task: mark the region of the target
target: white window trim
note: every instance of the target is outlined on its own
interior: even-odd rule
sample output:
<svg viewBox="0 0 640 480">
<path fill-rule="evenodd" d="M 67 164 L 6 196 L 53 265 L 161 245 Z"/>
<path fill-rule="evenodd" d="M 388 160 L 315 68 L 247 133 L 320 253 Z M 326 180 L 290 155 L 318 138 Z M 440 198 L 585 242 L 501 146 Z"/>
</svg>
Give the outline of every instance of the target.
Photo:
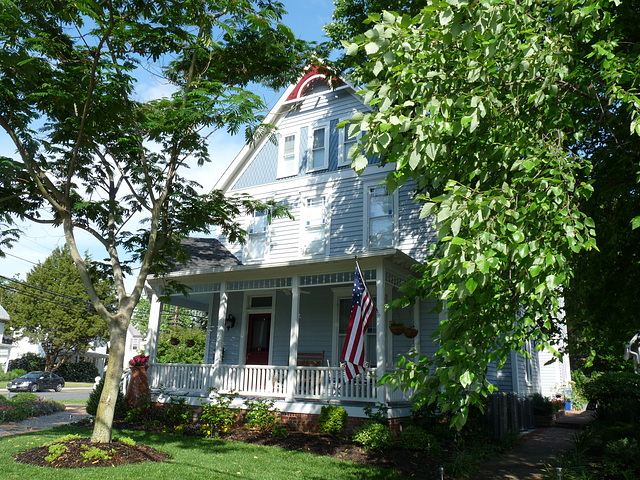
<svg viewBox="0 0 640 480">
<path fill-rule="evenodd" d="M 329 122 L 316 122 L 309 126 L 308 131 L 307 156 L 307 172 L 319 171 L 328 169 L 328 165 L 330 142 L 330 127 Z M 324 128 L 324 157 L 322 166 L 313 168 L 313 147 L 314 131 L 321 128 Z"/>
<path fill-rule="evenodd" d="M 342 350 L 339 341 L 339 314 L 340 310 L 339 305 L 340 301 L 348 299 L 351 303 L 353 294 L 353 287 L 336 287 L 332 289 L 333 297 L 333 318 L 332 341 L 332 353 L 331 366 L 340 366 Z M 377 336 L 375 331 L 372 333 L 366 333 L 365 336 Z M 370 293 L 372 288 L 370 283 L 365 282 Z M 371 321 L 375 323 L 375 314 Z"/>
<path fill-rule="evenodd" d="M 350 166 L 352 159 L 348 159 L 348 151 L 345 150 L 345 142 L 347 138 L 348 130 L 351 124 L 347 124 L 344 128 L 339 129 L 339 141 L 338 162 L 338 166 Z M 358 142 L 362 136 L 362 132 L 358 132 L 355 137 L 355 141 Z M 347 121 L 348 118 L 344 119 L 340 119 L 339 122 Z"/>
<path fill-rule="evenodd" d="M 371 250 L 376 251 L 388 248 L 394 248 L 399 244 L 398 229 L 398 188 L 391 194 L 393 203 L 392 224 L 392 244 L 384 247 L 374 248 L 370 248 L 369 243 L 369 225 L 370 221 L 369 210 L 369 189 L 381 185 L 379 181 L 375 182 L 368 182 L 363 185 L 363 203 L 363 216 L 364 220 L 363 231 L 363 251 L 369 251 Z"/>
<path fill-rule="evenodd" d="M 324 193 L 315 191 L 302 193 L 300 199 L 300 219 L 299 248 L 300 256 L 306 258 L 316 257 L 329 255 L 330 249 L 330 238 L 331 224 L 329 204 L 329 196 Z M 325 212 L 324 235 L 324 242 L 325 248 L 324 253 L 313 253 L 309 254 L 304 251 L 303 239 L 305 238 L 306 228 L 306 218 L 305 211 L 308 199 L 313 199 L 320 198 L 324 196 L 325 202 Z"/>
<path fill-rule="evenodd" d="M 270 252 L 271 230 L 269 222 L 267 221 L 266 229 L 264 233 L 265 239 L 264 255 L 262 258 L 258 258 L 252 259 L 248 258 L 248 241 L 251 235 L 256 235 L 249 233 L 249 228 L 254 214 L 247 216 L 246 220 L 247 240 L 243 246 L 243 257 L 245 262 L 250 264 L 257 263 L 267 260 Z"/>
<path fill-rule="evenodd" d="M 299 171 L 300 143 L 300 134 L 299 129 L 287 129 L 289 130 L 284 130 L 279 133 L 278 142 L 278 149 L 277 172 L 276 178 L 281 178 L 294 177 L 298 175 Z M 284 168 L 284 153 L 285 137 L 295 135 L 294 147 L 293 172 L 285 171 Z"/>
</svg>

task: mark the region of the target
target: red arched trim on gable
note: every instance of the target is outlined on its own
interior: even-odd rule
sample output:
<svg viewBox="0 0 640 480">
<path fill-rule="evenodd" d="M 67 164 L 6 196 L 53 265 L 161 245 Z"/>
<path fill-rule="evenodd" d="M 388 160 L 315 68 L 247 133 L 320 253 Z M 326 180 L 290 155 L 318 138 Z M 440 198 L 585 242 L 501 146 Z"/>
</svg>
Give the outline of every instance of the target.
<svg viewBox="0 0 640 480">
<path fill-rule="evenodd" d="M 303 96 L 306 86 L 315 80 L 319 79 L 323 79 L 327 85 L 331 88 L 344 85 L 342 81 L 336 77 L 328 77 L 329 72 L 326 68 L 319 66 L 312 66 L 300 80 L 285 101 L 291 101 L 300 99 Z"/>
</svg>

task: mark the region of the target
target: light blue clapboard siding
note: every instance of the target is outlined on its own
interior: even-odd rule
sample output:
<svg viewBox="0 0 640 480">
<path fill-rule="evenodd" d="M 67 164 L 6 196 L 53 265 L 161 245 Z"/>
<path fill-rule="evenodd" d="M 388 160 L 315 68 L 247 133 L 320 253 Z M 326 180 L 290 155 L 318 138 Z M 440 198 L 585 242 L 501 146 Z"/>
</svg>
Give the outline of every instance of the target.
<svg viewBox="0 0 640 480">
<path fill-rule="evenodd" d="M 331 227 L 330 240 L 330 255 L 339 255 L 362 250 L 363 245 L 364 197 L 364 191 L 361 181 L 355 177 L 342 179 L 336 183 L 336 188 L 332 195 L 333 199 L 330 206 L 330 223 Z"/>
<path fill-rule="evenodd" d="M 298 352 L 319 353 L 324 351 L 325 359 L 331 359 L 331 353 L 333 328 L 333 293 L 330 287 L 316 287 L 309 290 L 313 293 L 300 295 L 300 318 Z"/>
<path fill-rule="evenodd" d="M 227 311 L 236 317 L 236 322 L 234 328 L 225 331 L 224 344 L 225 349 L 223 363 L 227 364 L 236 365 L 240 363 L 239 353 L 240 339 L 243 318 L 242 314 L 243 300 L 243 294 L 240 292 L 230 292 L 228 296 Z M 217 321 L 213 321 L 214 325 L 208 327 L 213 329 L 212 334 L 215 338 L 217 326 Z M 219 300 L 214 304 L 216 309 L 214 312 L 214 318 L 217 318 L 217 308 L 219 304 Z M 210 362 L 213 363 L 213 357 L 215 349 L 211 349 L 210 356 L 211 354 Z"/>
<path fill-rule="evenodd" d="M 294 177 L 288 177 L 284 179 L 276 179 L 277 167 L 278 147 L 271 141 L 265 142 L 262 147 L 250 162 L 250 164 L 235 183 L 231 190 L 237 190 L 302 177 L 306 175 L 314 176 L 344 168 L 337 166 L 339 147 L 339 134 L 336 127 L 340 120 L 349 118 L 354 111 L 363 109 L 362 104 L 354 97 L 345 91 L 330 93 L 305 100 L 300 107 L 289 112 L 277 127 L 283 131 L 292 128 L 299 129 L 299 173 Z M 321 120 L 329 120 L 330 128 L 329 156 L 328 169 L 311 172 L 306 172 L 308 157 L 308 143 L 309 125 Z"/>
<path fill-rule="evenodd" d="M 398 192 L 398 243 L 397 248 L 419 261 L 423 261 L 426 257 L 426 252 L 429 245 L 437 240 L 437 233 L 434 227 L 431 219 L 419 219 L 421 205 L 419 201 L 414 201 L 415 195 L 414 189 L 416 184 L 412 182 L 402 186 Z"/>
<path fill-rule="evenodd" d="M 290 339 L 291 321 L 291 295 L 287 295 L 282 291 L 278 291 L 276 295 L 276 312 L 274 322 L 274 330 L 272 333 L 272 340 L 273 344 L 272 353 L 272 365 L 284 366 L 288 364 Z"/>
<path fill-rule="evenodd" d="M 512 373 L 514 370 L 511 359 L 510 355 L 502 369 L 496 371 L 496 376 L 494 384 L 498 387 L 498 392 L 509 392 L 513 391 Z"/>
</svg>

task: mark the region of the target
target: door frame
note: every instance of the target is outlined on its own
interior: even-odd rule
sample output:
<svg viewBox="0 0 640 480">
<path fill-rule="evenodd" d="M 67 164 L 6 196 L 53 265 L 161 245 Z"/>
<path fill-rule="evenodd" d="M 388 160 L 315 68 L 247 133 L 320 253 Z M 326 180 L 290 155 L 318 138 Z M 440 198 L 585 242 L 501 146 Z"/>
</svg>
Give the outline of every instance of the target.
<svg viewBox="0 0 640 480">
<path fill-rule="evenodd" d="M 239 349 L 239 365 L 246 365 L 248 326 L 250 314 L 270 314 L 271 321 L 270 330 L 268 364 L 272 364 L 275 327 L 276 295 L 276 290 L 256 290 L 252 291 L 247 291 L 243 292 L 243 317 Z M 272 297 L 271 307 L 267 307 L 251 308 L 251 297 Z"/>
</svg>

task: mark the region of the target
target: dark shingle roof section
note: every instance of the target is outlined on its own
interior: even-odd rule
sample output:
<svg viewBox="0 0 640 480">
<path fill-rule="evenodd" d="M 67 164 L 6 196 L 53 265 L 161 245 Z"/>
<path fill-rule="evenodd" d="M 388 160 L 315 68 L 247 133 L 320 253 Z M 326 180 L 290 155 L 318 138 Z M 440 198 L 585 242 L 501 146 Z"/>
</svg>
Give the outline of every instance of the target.
<svg viewBox="0 0 640 480">
<path fill-rule="evenodd" d="M 182 240 L 182 246 L 189 252 L 191 259 L 184 263 L 177 263 L 171 273 L 176 273 L 212 270 L 216 268 L 231 267 L 236 266 L 242 263 L 215 238 L 198 238 L 190 237 Z"/>
</svg>

